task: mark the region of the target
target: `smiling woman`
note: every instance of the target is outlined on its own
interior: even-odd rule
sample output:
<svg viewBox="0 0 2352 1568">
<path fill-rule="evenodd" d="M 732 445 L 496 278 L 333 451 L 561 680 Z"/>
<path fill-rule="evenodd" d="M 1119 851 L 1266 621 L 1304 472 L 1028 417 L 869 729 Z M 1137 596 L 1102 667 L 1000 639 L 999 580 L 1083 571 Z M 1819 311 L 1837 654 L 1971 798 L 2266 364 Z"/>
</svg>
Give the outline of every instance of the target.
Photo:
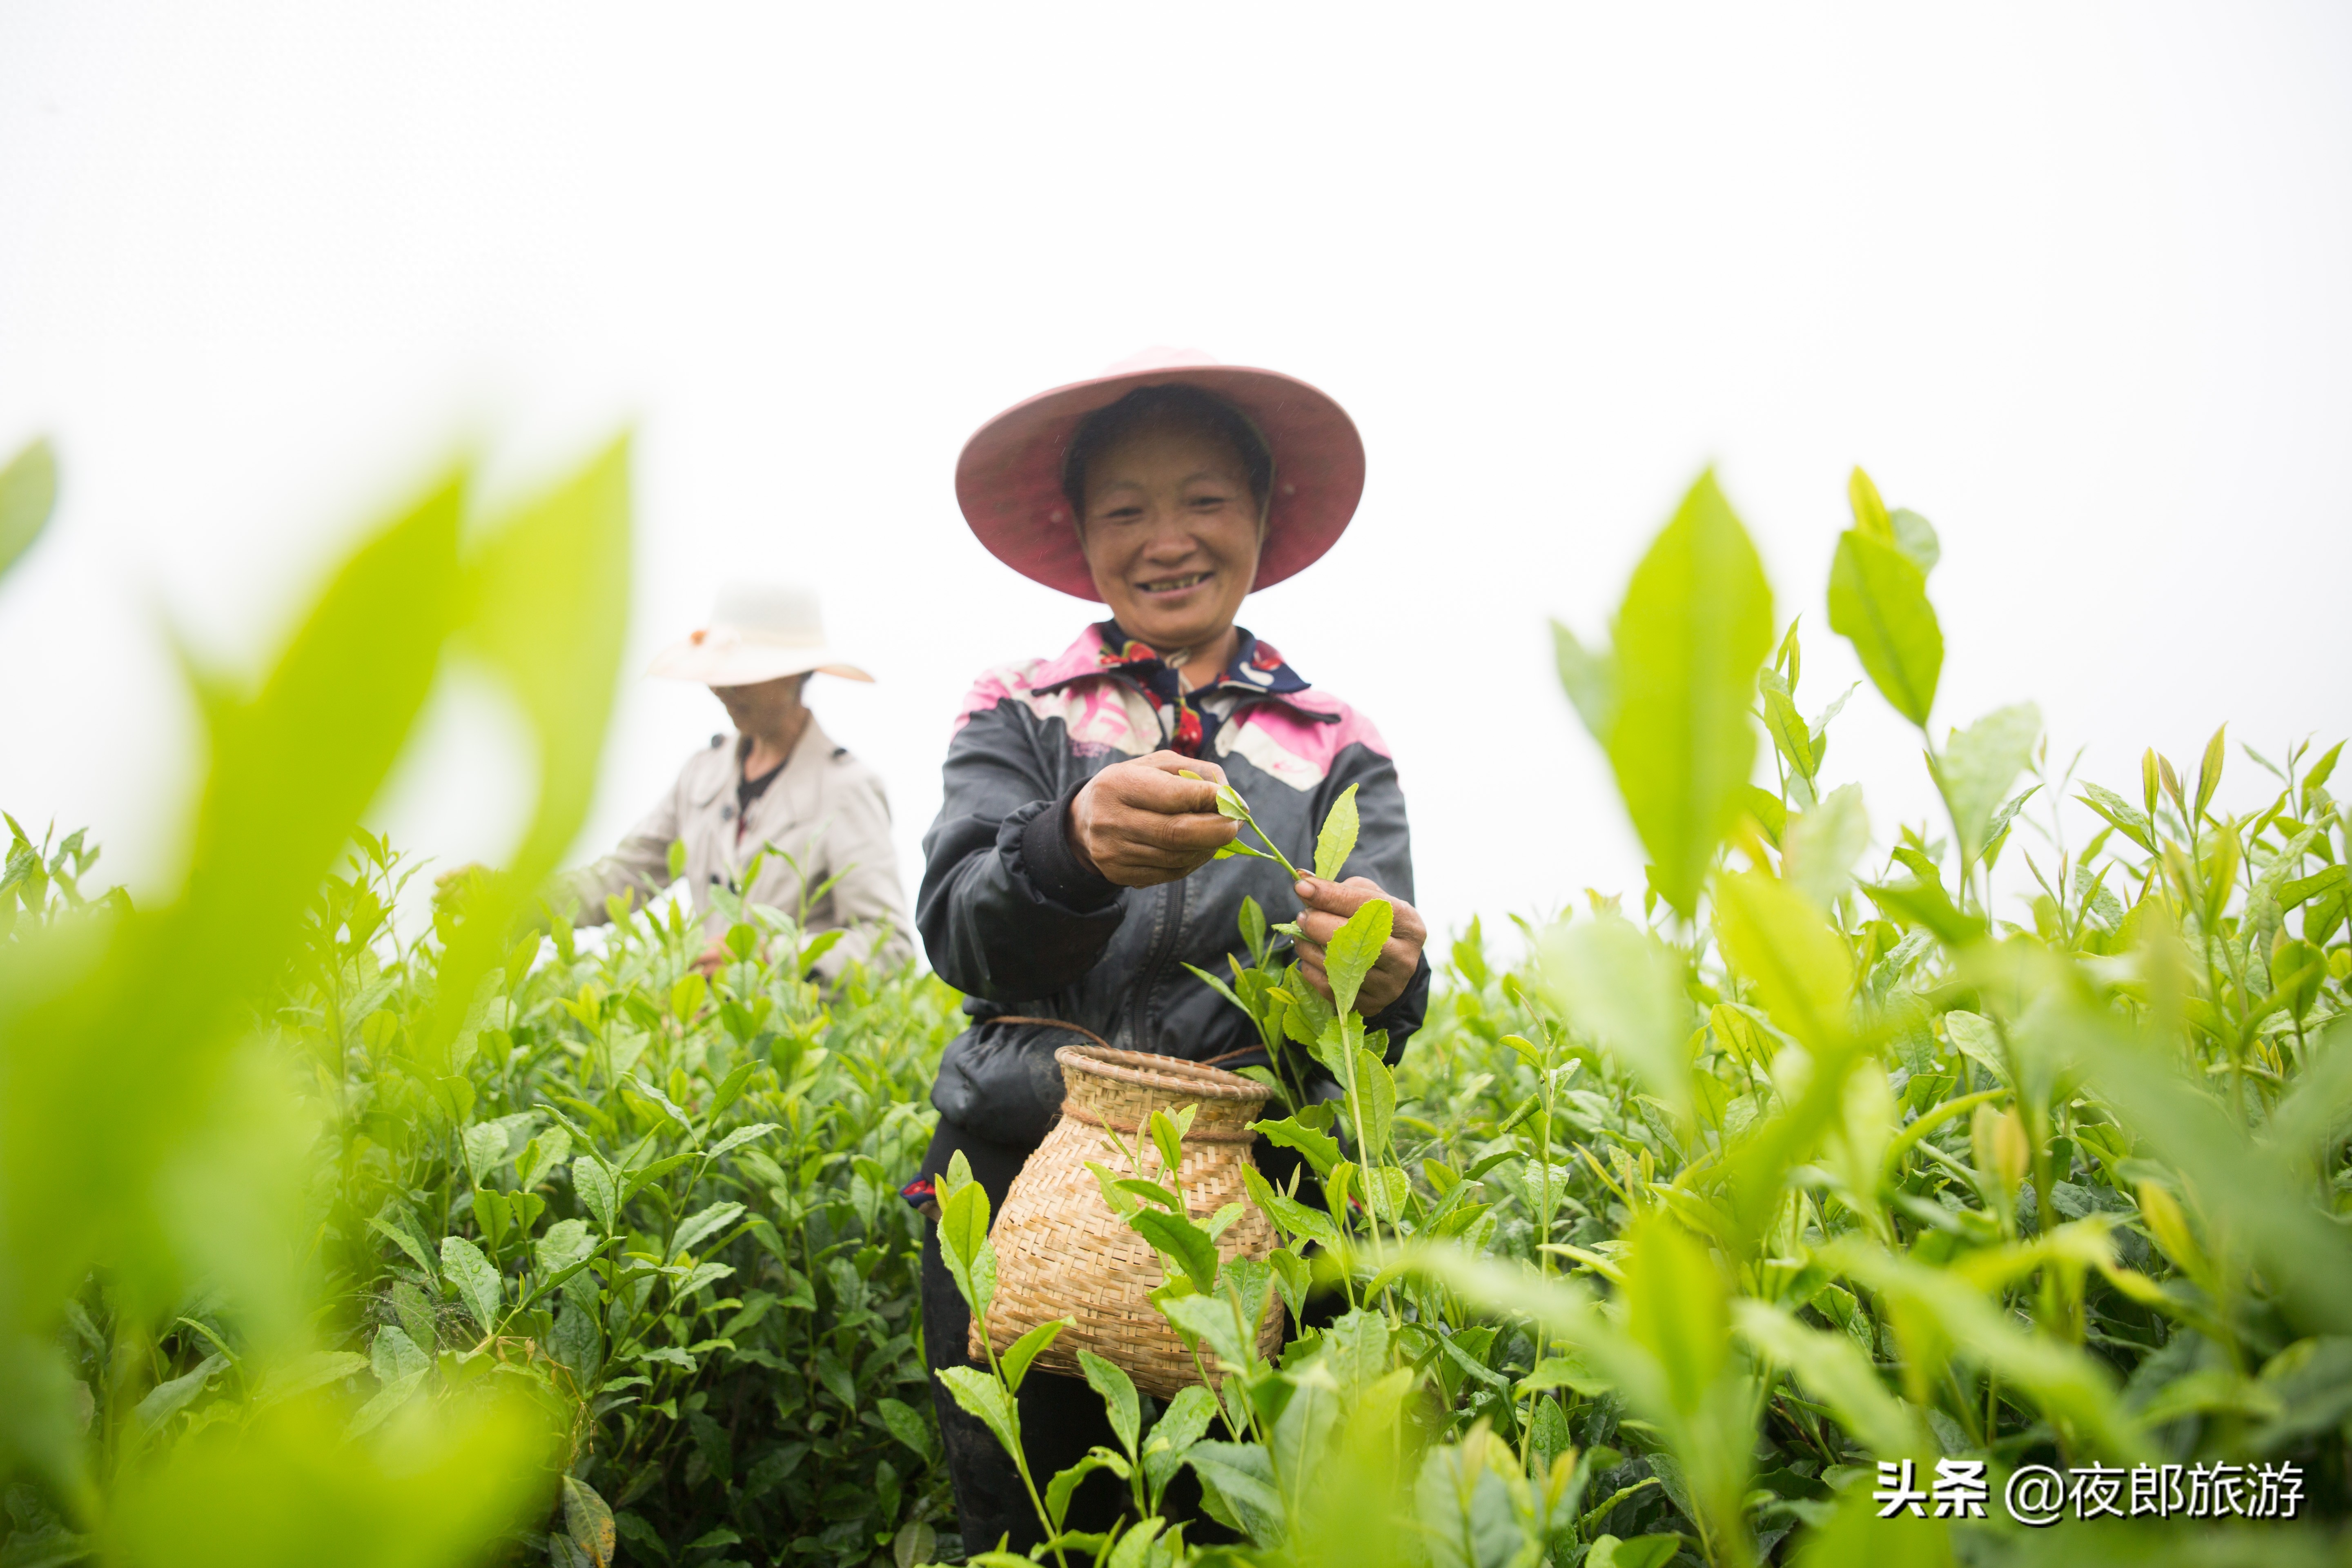
<svg viewBox="0 0 2352 1568">
<path fill-rule="evenodd" d="M 942 1120 L 908 1198 L 920 1204 L 959 1152 L 1001 1213 L 1008 1186 L 1057 1116 L 1064 1088 L 1053 1052 L 1088 1033 L 1117 1047 L 1238 1068 L 1266 1062 L 1255 1028 L 1186 968 L 1223 973 L 1238 955 L 1244 900 L 1296 922 L 1300 972 L 1323 989 L 1322 948 L 1349 915 L 1374 898 L 1393 904 L 1392 933 L 1354 1004 L 1395 1061 L 1424 1015 L 1429 982 L 1402 798 L 1385 743 L 1367 719 L 1309 682 L 1235 619 L 1245 595 L 1311 565 L 1344 531 L 1362 489 L 1363 453 L 1352 422 L 1332 399 L 1295 378 L 1165 353 L 1019 404 L 982 428 L 959 463 L 958 495 L 975 534 L 1015 571 L 1111 609 L 1059 657 L 987 671 L 968 697 L 944 765 L 945 802 L 929 835 L 918 921 L 936 971 L 968 994 L 972 1025 L 948 1047 L 931 1096 Z M 992 1436 L 941 1392 L 937 1401 L 967 1541 L 1034 1541 L 1037 1528 L 1018 1472 Z M 1346 880 L 1291 877 L 1268 859 L 1214 858 L 1237 830 L 1216 808 L 1215 784 L 1230 781 L 1246 795 L 1260 826 L 1305 859 L 1317 826 L 1352 788 L 1360 828 Z M 1018 1390 L 1031 1471 L 1051 1475 L 1111 1436 L 1087 1384 L 1033 1369 Z M 969 1318 L 932 1236 L 927 1243 L 923 1291 L 926 1347 L 935 1371 L 963 1365 Z M 1080 1491 L 1073 1523 L 1114 1501 Z M 1279 1180 L 1288 1173 L 1262 1143 L 1255 1152 Z"/>
<path fill-rule="evenodd" d="M 1188 686 L 1205 685 L 1230 659 L 1237 636 L 1233 624 L 1243 598 L 1254 584 L 1266 525 L 1274 462 L 1262 433 L 1228 404 L 1196 388 L 1179 384 L 1141 387 L 1085 418 L 1070 444 L 1061 477 L 1097 595 L 1109 605 L 1122 627 L 1179 667 Z"/>
</svg>

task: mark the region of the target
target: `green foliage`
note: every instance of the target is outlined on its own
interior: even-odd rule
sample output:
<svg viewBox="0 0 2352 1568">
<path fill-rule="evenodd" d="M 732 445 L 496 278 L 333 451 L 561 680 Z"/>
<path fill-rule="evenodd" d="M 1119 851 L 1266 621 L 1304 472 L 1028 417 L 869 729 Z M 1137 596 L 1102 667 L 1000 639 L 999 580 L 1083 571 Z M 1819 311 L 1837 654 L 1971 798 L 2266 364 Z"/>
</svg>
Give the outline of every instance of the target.
<svg viewBox="0 0 2352 1568">
<path fill-rule="evenodd" d="M 1748 710 L 1759 667 L 1770 648 L 1770 591 L 1747 532 L 1709 474 L 1701 476 L 1635 571 L 1615 621 L 1613 652 L 1603 673 L 1564 628 L 1556 629 L 1562 677 L 1583 719 L 1608 752 L 1627 809 L 1652 862 L 1652 880 L 1661 897 L 1685 915 L 1692 912 L 1707 865 L 1737 818 L 1755 746 Z"/>
<path fill-rule="evenodd" d="M 824 996 L 801 978 L 816 947 L 776 911 L 735 906 L 737 960 L 709 979 L 689 971 L 702 938 L 674 907 L 628 914 L 593 946 L 559 921 L 551 938 L 519 933 L 514 918 L 584 807 L 624 627 L 627 525 L 625 450 L 615 447 L 507 521 L 467 530 L 463 476 L 439 483 L 360 543 L 250 695 L 213 678 L 202 689 L 211 752 L 183 891 L 148 910 L 80 891 L 96 855 L 79 834 L 37 843 L 15 821 L 0 892 L 0 1467 L 14 1484 L 2 1561 L 157 1563 L 612 1563 L 623 1550 L 667 1562 L 674 1543 L 795 1536 L 853 1552 L 946 1508 L 912 1310 L 919 1223 L 895 1188 L 930 1131 L 921 1095 L 958 1013 L 935 980 L 854 971 Z M 353 824 L 401 753 L 449 641 L 461 632 L 522 699 L 553 777 L 509 873 L 457 884 L 421 936 L 393 919 L 411 870 Z"/>
<path fill-rule="evenodd" d="M 1736 585 L 1728 510 L 1704 483 L 1642 565 L 1606 659 L 1559 636 L 1564 679 L 1613 763 L 1675 920 L 1646 931 L 1596 896 L 1594 914 L 1529 933 L 1536 964 L 1503 970 L 1474 924 L 1401 1071 L 1353 1048 L 1350 1013 L 1303 1026 L 1244 921 L 1258 967 L 1222 988 L 1267 1035 L 1302 1044 L 1342 1081 L 1339 1102 L 1298 1099 L 1259 1131 L 1305 1155 L 1318 1183 L 1245 1184 L 1284 1245 L 1265 1267 L 1211 1257 L 1179 1194 L 1113 1203 L 1162 1254 L 1161 1311 L 1197 1351 L 1226 1431 L 1189 1449 L 1212 1518 L 1243 1535 L 1259 1563 L 1573 1563 L 2020 1560 L 2033 1545 L 1997 1520 L 1878 1521 L 1867 1501 L 1880 1460 L 1984 1459 L 1994 1487 L 2019 1464 L 2294 1460 L 2327 1494 L 2312 1510 L 2339 1518 L 2352 1387 L 2348 1324 L 2352 1025 L 2342 1021 L 2352 963 L 2332 900 L 2352 846 L 2319 762 L 2290 750 L 2276 795 L 2242 816 L 2214 816 L 2224 752 L 2210 745 L 2193 789 L 2152 756 L 2144 807 L 2084 786 L 2109 829 L 2076 847 L 2030 704 L 2002 710 L 1928 751 L 1950 837 L 1902 825 L 1883 868 L 1855 876 L 1872 840 L 1861 787 L 1825 778 L 1829 721 L 1796 709 L 1802 655 L 1793 626 L 1765 669 L 1763 638 L 1695 630 L 1690 605 L 1769 602 Z M 1852 547 L 1886 612 L 1888 578 L 1917 586 L 1940 548 L 1923 519 L 1887 510 L 1858 474 Z M 1243 1332 L 1257 1285 L 1309 1274 L 1335 1299 L 1271 1364 Z M 1774 742 L 1778 789 L 1748 789 L 1753 732 L 1700 689 L 1736 673 Z M 1923 728 L 1942 653 L 1931 660 L 1873 678 Z M 1665 810 L 1633 796 L 1659 775 L 1625 763 L 1638 746 L 1692 763 Z M 2261 1521 L 2263 1550 L 2293 1558 L 2325 1549 L 2302 1527 Z M 2076 1552 L 2132 1552 L 2094 1524 L 2067 1523 Z M 1734 801 L 1763 832 L 1737 832 L 1707 800 Z M 2222 1538 L 2186 1539 L 2182 1561 L 2235 1551 Z M 1717 562 L 1698 571 L 1691 540 L 1706 533 Z M 1633 740 L 1633 712 L 1667 715 Z M 2018 827 L 2040 842 L 2001 859 Z"/>
<path fill-rule="evenodd" d="M 2020 1464 L 2296 1462 L 2311 1514 L 2340 1522 L 2352 1409 L 2352 1041 L 2347 813 L 2327 789 L 2341 751 L 2290 747 L 2250 799 L 2218 733 L 2190 775 L 2150 752 L 2135 793 L 2053 770 L 2031 705 L 2004 708 L 1927 750 L 1944 821 L 1894 824 L 1878 858 L 1861 784 L 1832 777 L 1828 731 L 1844 698 L 1805 718 L 1797 628 L 1772 648 L 1769 589 L 1731 509 L 1703 478 L 1637 569 L 1603 655 L 1559 634 L 1561 675 L 1614 770 L 1667 908 L 1645 924 L 1603 897 L 1504 958 L 1475 922 L 1449 950 L 1429 1021 L 1394 1070 L 1352 1005 L 1393 915 L 1373 900 L 1328 944 L 1326 1000 L 1255 903 L 1229 975 L 1199 974 L 1248 1015 L 1275 1063 L 1265 1136 L 1304 1158 L 1297 1178 L 1244 1182 L 1280 1244 L 1263 1262 L 1234 1255 L 1239 1205 L 1193 1214 L 1173 1175 L 1189 1107 L 1107 1141 L 1095 1170 L 1106 1203 L 1155 1249 L 1160 1306 L 1201 1381 L 1154 1410 L 1111 1362 L 1080 1353 L 1115 1438 L 1054 1476 L 1030 1472 L 1015 1396 L 1058 1322 L 944 1377 L 943 1390 L 1014 1453 L 1057 1568 L 1249 1563 L 1628 1568 L 1760 1563 L 2326 1560 L 2339 1542 L 2275 1521 L 2152 1538 L 2069 1521 L 2042 1539 L 1991 1520 L 1877 1520 L 1869 1500 L 1879 1461 L 1985 1460 L 1994 1489 Z M 957 1541 L 915 1313 L 921 1222 L 896 1194 L 931 1131 L 923 1092 L 960 1013 L 936 980 L 853 971 L 828 994 L 802 978 L 823 940 L 720 894 L 731 962 L 695 973 L 703 932 L 674 905 L 628 910 L 600 938 L 517 924 L 583 802 L 576 789 L 544 795 L 509 873 L 453 884 L 424 933 L 394 921 L 408 868 L 352 823 L 396 760 L 446 645 L 460 637 L 515 689 L 550 764 L 584 770 L 610 698 L 627 491 L 617 448 L 500 527 L 468 531 L 461 480 L 435 489 L 362 544 L 252 692 L 205 683 L 212 759 L 184 890 L 151 910 L 81 892 L 96 850 L 15 825 L 0 884 L 0 1435 L 11 1489 L 0 1563 L 923 1563 Z M 1857 471 L 1830 606 L 1883 696 L 1926 731 L 1943 651 L 1923 586 L 1941 545 Z M 959 1160 L 938 1184 L 942 1259 L 983 1329 L 995 1292 L 987 1198 Z M 1103 1535 L 1067 1528 L 1077 1486 L 1098 1474 L 1124 1487 L 1128 1511 Z M 1343 795 L 1313 846 L 1317 875 L 1342 873 L 1356 826 Z M 1188 1471 L 1212 1524 L 1179 1523 L 1168 1489 Z M 1293 1338 L 1269 1360 L 1257 1329 L 1279 1315 Z"/>
<path fill-rule="evenodd" d="M 47 441 L 37 440 L 27 445 L 0 468 L 0 576 L 6 573 L 28 551 L 45 527 L 53 510 L 57 487 L 54 456 Z"/>
</svg>

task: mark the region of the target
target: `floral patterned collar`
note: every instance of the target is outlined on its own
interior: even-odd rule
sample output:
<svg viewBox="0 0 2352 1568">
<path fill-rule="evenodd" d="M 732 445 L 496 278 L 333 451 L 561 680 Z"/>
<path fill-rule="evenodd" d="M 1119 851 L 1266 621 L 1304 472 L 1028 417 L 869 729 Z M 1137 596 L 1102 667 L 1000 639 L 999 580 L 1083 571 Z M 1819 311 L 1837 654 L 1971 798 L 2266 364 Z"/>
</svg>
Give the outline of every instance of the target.
<svg viewBox="0 0 2352 1568">
<path fill-rule="evenodd" d="M 1163 658 L 1158 649 L 1128 636 L 1114 619 L 1092 625 L 1074 647 L 1045 671 L 1034 689 L 1045 690 L 1091 676 L 1114 675 L 1139 689 L 1160 709 L 1170 748 L 1191 757 L 1205 754 L 1223 721 L 1246 699 L 1288 695 L 1307 689 L 1309 684 L 1287 665 L 1274 647 L 1239 626 L 1236 652 L 1218 679 L 1198 688 L 1185 689 L 1181 668 Z"/>
</svg>

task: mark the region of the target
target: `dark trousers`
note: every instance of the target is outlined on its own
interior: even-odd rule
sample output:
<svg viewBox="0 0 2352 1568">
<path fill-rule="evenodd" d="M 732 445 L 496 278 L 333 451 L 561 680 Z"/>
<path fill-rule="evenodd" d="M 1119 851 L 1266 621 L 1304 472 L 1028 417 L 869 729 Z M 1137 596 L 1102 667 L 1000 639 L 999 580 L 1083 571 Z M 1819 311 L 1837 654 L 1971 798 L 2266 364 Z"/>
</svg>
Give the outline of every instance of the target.
<svg viewBox="0 0 2352 1568">
<path fill-rule="evenodd" d="M 936 1225 L 926 1226 L 921 1274 L 921 1300 L 927 1363 L 966 1550 L 974 1553 L 994 1548 L 1003 1537 L 1013 1551 L 1027 1552 L 1041 1543 L 1045 1531 L 1013 1461 L 983 1423 L 963 1411 L 936 1375 L 941 1369 L 966 1365 L 971 1314 L 940 1258 Z M 1024 1448 L 1040 1497 L 1054 1474 L 1080 1459 L 1097 1443 L 1118 1452 L 1119 1445 L 1097 1394 L 1082 1380 L 1032 1370 L 1016 1396 Z M 982 1141 L 943 1119 L 920 1170 L 929 1175 L 945 1170 L 951 1153 L 960 1148 L 990 1200 L 992 1219 L 1001 1211 L 1007 1190 L 1031 1150 Z M 1067 1529 L 1098 1531 L 1109 1528 L 1130 1500 L 1126 1487 L 1108 1472 L 1097 1471 L 1080 1485 L 1065 1522 Z M 1170 1489 L 1172 1506 L 1178 1485 L 1190 1483 L 1189 1474 Z"/>
</svg>

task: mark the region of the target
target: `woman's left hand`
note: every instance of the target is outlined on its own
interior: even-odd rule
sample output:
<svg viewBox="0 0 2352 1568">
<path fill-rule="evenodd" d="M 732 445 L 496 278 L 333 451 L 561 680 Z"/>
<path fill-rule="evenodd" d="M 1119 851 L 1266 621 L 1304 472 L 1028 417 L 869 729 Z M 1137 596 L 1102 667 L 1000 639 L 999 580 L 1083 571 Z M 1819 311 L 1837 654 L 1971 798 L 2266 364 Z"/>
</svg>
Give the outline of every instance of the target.
<svg viewBox="0 0 2352 1568">
<path fill-rule="evenodd" d="M 1387 900 L 1393 908 L 1391 934 L 1359 991 L 1354 1010 L 1366 1016 L 1374 1016 L 1400 997 L 1414 975 L 1427 935 L 1425 921 L 1412 906 L 1387 893 L 1368 879 L 1357 876 L 1340 883 L 1302 876 L 1294 888 L 1304 908 L 1297 922 L 1305 938 L 1297 942 L 1297 963 L 1310 984 L 1328 999 L 1332 994 L 1325 968 L 1325 943 L 1363 904 L 1375 899 Z"/>
</svg>

